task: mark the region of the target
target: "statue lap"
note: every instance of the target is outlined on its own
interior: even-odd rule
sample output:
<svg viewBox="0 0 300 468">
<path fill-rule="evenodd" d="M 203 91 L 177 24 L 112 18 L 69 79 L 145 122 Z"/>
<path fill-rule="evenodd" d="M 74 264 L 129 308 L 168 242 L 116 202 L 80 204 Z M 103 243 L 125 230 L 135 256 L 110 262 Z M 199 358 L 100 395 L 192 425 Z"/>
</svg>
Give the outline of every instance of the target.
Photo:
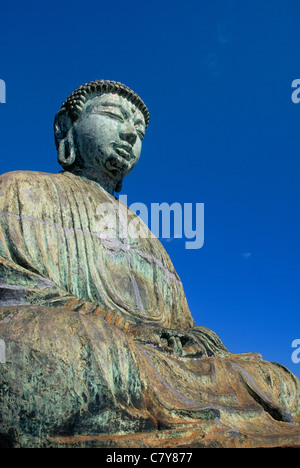
<svg viewBox="0 0 300 468">
<path fill-rule="evenodd" d="M 59 447 L 88 446 L 106 447 L 109 440 L 109 446 L 121 447 L 150 446 L 159 440 L 163 444 L 172 444 L 172 438 L 181 440 L 181 445 L 189 444 L 194 447 L 211 446 L 262 446 L 273 446 L 296 443 L 299 438 L 299 428 L 294 424 L 288 423 L 290 412 L 283 409 L 279 402 L 284 396 L 280 388 L 280 379 L 286 382 L 285 397 L 296 391 L 296 383 L 284 368 L 263 361 L 254 355 L 232 355 L 228 357 L 180 358 L 145 344 L 138 343 L 122 331 L 99 317 L 70 311 L 38 306 L 17 306 L 0 309 L 0 335 L 6 342 L 6 363 L 0 366 L 1 418 L 1 430 L 0 441 L 13 447 Z M 296 399 L 290 396 L 290 409 L 299 417 L 299 408 L 295 407 Z M 261 433 L 269 434 L 265 441 Z M 270 380 L 275 386 L 270 387 Z"/>
</svg>

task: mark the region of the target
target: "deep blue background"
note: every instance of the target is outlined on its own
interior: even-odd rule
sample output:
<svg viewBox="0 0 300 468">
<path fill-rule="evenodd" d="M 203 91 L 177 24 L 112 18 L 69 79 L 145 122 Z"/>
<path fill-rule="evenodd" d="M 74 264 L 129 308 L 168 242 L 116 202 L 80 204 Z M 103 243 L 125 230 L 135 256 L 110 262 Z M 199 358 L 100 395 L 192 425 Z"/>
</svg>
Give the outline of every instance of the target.
<svg viewBox="0 0 300 468">
<path fill-rule="evenodd" d="M 53 117 L 67 96 L 81 84 L 96 79 L 110 79 L 123 82 L 139 93 L 149 107 L 151 118 L 140 162 L 135 171 L 125 180 L 123 194 L 127 194 L 129 202 L 205 203 L 205 243 L 201 250 L 185 250 L 184 239 L 162 240 L 183 282 L 190 307 L 197 324 L 204 325 L 216 331 L 232 352 L 260 351 L 265 359 L 282 363 L 300 377 L 300 366 L 292 363 L 292 341 L 300 336 L 299 315 L 300 297 L 299 238 L 300 106 L 291 102 L 292 81 L 300 77 L 299 43 L 300 37 L 300 5 L 298 0 L 211 0 L 91 1 L 19 2 L 2 3 L 0 19 L 0 76 L 7 84 L 7 103 L 0 105 L 0 132 L 1 172 L 23 169 L 58 172 L 53 135 Z"/>
</svg>

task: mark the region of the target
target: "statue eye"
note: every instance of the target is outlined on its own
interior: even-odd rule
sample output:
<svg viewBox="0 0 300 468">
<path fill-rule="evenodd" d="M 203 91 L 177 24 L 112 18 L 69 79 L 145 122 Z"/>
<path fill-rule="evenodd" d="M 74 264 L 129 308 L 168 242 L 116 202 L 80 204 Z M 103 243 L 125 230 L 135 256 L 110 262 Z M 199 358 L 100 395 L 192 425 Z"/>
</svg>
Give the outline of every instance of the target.
<svg viewBox="0 0 300 468">
<path fill-rule="evenodd" d="M 96 110 L 98 111 L 93 111 L 90 113 L 94 114 L 108 116 L 114 119 L 116 119 L 122 122 L 124 121 L 124 119 L 122 115 L 116 112 L 111 111 L 107 110 Z"/>
<path fill-rule="evenodd" d="M 124 121 L 124 120 L 123 116 L 117 113 L 109 111 L 103 111 L 98 113 L 101 113 L 99 114 L 107 115 L 112 118 L 116 119 L 122 122 Z"/>
<path fill-rule="evenodd" d="M 145 133 L 142 131 L 138 129 L 137 130 L 138 136 L 139 136 L 141 140 L 143 140 L 145 136 Z"/>
</svg>

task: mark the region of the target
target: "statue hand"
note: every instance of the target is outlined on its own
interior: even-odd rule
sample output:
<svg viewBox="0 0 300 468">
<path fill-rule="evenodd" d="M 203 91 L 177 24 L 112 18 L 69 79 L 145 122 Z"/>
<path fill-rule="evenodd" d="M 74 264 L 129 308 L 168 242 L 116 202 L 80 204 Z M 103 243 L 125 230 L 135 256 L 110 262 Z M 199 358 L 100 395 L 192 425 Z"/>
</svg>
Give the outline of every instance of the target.
<svg viewBox="0 0 300 468">
<path fill-rule="evenodd" d="M 139 324 L 132 325 L 126 333 L 128 335 L 137 342 L 146 345 L 157 348 L 165 352 L 179 356 L 186 357 L 195 357 L 199 358 L 207 355 L 204 348 L 192 335 L 187 332 L 183 332 L 176 330 L 160 327 L 162 326 L 145 323 L 137 323 Z"/>
</svg>

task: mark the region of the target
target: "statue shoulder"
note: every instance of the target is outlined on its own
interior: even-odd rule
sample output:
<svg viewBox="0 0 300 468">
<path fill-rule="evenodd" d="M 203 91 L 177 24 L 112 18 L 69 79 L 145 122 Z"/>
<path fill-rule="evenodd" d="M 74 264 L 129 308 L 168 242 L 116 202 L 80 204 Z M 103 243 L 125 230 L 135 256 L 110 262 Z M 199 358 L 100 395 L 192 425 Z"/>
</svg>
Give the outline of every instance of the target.
<svg viewBox="0 0 300 468">
<path fill-rule="evenodd" d="M 43 186 L 48 180 L 50 181 L 57 178 L 58 174 L 45 173 L 41 172 L 33 171 L 23 171 L 14 171 L 5 173 L 0 175 L 0 186 L 2 192 L 8 190 L 12 188 L 16 189 L 16 187 L 20 187 L 24 186 L 29 187 L 27 186 L 36 187 Z"/>
<path fill-rule="evenodd" d="M 36 181 L 36 180 L 48 178 L 52 178 L 57 176 L 57 174 L 46 173 L 42 172 L 34 171 L 20 170 L 16 170 L 18 171 L 13 171 L 1 174 L 0 176 L 0 180 L 3 181 L 17 182 L 32 180 L 32 182 Z"/>
<path fill-rule="evenodd" d="M 14 171 L 0 175 L 0 212 L 9 212 L 17 215 L 21 209 L 25 213 L 30 216 L 41 215 L 41 211 L 53 204 L 53 194 L 59 175 L 32 171 Z"/>
</svg>

